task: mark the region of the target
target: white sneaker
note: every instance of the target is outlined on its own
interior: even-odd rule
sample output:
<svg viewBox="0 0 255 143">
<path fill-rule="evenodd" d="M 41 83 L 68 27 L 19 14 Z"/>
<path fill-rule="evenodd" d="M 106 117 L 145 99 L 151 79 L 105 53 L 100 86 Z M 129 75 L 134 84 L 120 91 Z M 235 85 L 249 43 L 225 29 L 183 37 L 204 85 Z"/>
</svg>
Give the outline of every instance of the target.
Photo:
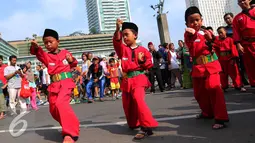
<svg viewBox="0 0 255 143">
<path fill-rule="evenodd" d="M 41 99 L 39 102 L 39 105 L 43 105 L 44 103 Z"/>
<path fill-rule="evenodd" d="M 12 112 L 10 115 L 12 116 L 16 116 L 18 114 L 16 112 Z"/>
<path fill-rule="evenodd" d="M 19 114 L 27 114 L 31 112 L 29 111 L 24 111 Z"/>
<path fill-rule="evenodd" d="M 49 105 L 49 102 L 48 101 L 43 104 L 44 105 Z"/>
</svg>

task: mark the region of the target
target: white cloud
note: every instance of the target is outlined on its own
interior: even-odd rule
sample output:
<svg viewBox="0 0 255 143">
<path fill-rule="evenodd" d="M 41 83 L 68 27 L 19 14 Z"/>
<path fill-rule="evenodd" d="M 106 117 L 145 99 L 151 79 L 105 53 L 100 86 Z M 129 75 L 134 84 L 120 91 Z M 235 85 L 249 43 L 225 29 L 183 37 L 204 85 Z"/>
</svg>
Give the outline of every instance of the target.
<svg viewBox="0 0 255 143">
<path fill-rule="evenodd" d="M 59 19 L 70 20 L 72 19 L 74 15 L 74 11 L 77 7 L 77 4 L 78 0 L 40 0 L 39 3 L 34 2 L 34 7 L 38 7 L 37 9 L 32 12 L 27 12 L 29 11 L 25 9 L 21 11 L 16 11 L 10 16 L 5 19 L 1 19 L 0 22 L 0 32 L 2 33 L 2 37 L 7 40 L 24 39 L 26 38 L 24 37 L 32 37 L 32 34 L 36 34 L 40 35 L 43 31 L 47 24 L 53 20 Z M 17 0 L 17 4 L 20 2 Z M 25 1 L 26 2 L 30 3 L 31 2 Z"/>
<path fill-rule="evenodd" d="M 32 34 L 35 33 L 40 32 L 40 28 L 38 27 L 43 27 L 45 23 L 45 20 L 43 16 L 37 13 L 31 14 L 30 13 L 16 12 L 11 16 L 6 19 L 0 21 L 0 26 L 2 30 L 1 31 L 4 39 L 11 39 L 9 38 L 16 39 L 22 37 L 25 39 L 24 35 L 32 37 Z"/>
<path fill-rule="evenodd" d="M 74 10 L 77 8 L 77 0 L 41 0 L 40 3 L 41 7 L 42 5 L 41 11 L 45 14 L 43 15 L 47 15 L 48 18 L 61 18 L 69 20 L 71 20 L 74 14 Z"/>
</svg>

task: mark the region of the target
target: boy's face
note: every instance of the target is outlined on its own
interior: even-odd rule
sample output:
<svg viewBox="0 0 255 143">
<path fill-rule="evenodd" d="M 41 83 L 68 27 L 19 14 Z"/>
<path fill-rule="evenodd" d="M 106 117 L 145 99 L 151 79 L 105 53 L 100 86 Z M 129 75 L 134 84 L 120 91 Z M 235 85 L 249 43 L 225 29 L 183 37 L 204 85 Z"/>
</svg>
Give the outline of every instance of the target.
<svg viewBox="0 0 255 143">
<path fill-rule="evenodd" d="M 136 40 L 137 36 L 130 30 L 132 29 L 124 29 L 126 30 L 122 31 L 122 35 L 125 43 L 126 43 L 127 46 L 130 46 L 136 42 Z"/>
<path fill-rule="evenodd" d="M 188 17 L 187 22 L 186 23 L 187 27 L 195 29 L 197 31 L 199 31 L 203 23 L 201 22 L 203 22 L 202 19 L 201 15 L 197 13 L 193 14 L 189 16 Z"/>
<path fill-rule="evenodd" d="M 110 62 L 110 65 L 113 66 L 116 64 L 114 62 Z"/>
<path fill-rule="evenodd" d="M 47 36 L 49 37 L 44 37 L 43 40 L 44 44 L 46 48 L 49 52 L 56 52 L 57 48 L 58 50 L 59 41 L 60 40 L 58 40 L 53 37 Z"/>
<path fill-rule="evenodd" d="M 94 64 L 98 64 L 99 62 L 99 60 L 97 59 L 95 59 L 93 60 Z"/>
<path fill-rule="evenodd" d="M 234 18 L 229 15 L 228 15 L 224 17 L 224 19 L 227 25 L 232 25 L 233 19 Z"/>
<path fill-rule="evenodd" d="M 0 65 L 4 64 L 3 63 L 3 60 L 1 58 L 0 60 Z"/>
<path fill-rule="evenodd" d="M 250 5 L 251 0 L 238 0 L 238 5 L 243 9 L 247 9 L 251 6 Z"/>
<path fill-rule="evenodd" d="M 220 39 L 225 39 L 227 37 L 226 34 L 226 30 L 223 28 L 222 28 L 218 30 L 218 34 Z"/>
</svg>

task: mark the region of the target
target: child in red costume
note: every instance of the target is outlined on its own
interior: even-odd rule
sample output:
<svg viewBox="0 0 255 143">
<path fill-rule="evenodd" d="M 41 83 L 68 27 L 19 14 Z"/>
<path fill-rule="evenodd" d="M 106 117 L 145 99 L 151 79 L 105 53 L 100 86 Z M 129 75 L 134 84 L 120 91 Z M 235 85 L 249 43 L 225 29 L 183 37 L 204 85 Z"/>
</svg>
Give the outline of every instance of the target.
<svg viewBox="0 0 255 143">
<path fill-rule="evenodd" d="M 238 0 L 238 5 L 242 8 L 242 12 L 235 16 L 234 20 L 233 21 L 233 38 L 238 50 L 243 54 L 243 59 L 245 68 L 248 76 L 249 82 L 252 87 L 255 87 L 255 66 L 254 68 L 255 62 L 255 8 L 250 5 L 251 0 Z"/>
<path fill-rule="evenodd" d="M 124 76 L 123 80 L 121 84 L 122 96 L 123 106 L 129 128 L 133 129 L 138 127 L 142 127 L 140 131 L 134 138 L 134 140 L 140 140 L 144 138 L 153 134 L 152 128 L 158 126 L 158 122 L 154 119 L 150 110 L 145 102 L 145 88 L 147 88 L 151 85 L 147 78 L 144 71 L 149 69 L 153 66 L 151 54 L 144 47 L 136 45 L 136 41 L 138 34 L 138 27 L 133 23 L 123 22 L 122 20 L 118 19 L 116 23 L 116 31 L 114 35 L 113 42 L 114 48 L 118 56 L 121 60 L 121 64 L 123 72 L 124 72 Z M 124 45 L 122 41 L 122 37 L 125 43 Z M 122 31 L 119 30 L 122 25 Z"/>
<path fill-rule="evenodd" d="M 46 48 L 50 52 L 44 52 L 42 48 L 38 45 L 36 41 L 32 40 L 30 50 L 31 54 L 36 55 L 39 61 L 41 61 L 48 68 L 48 72 L 51 77 L 51 83 L 48 88 L 49 94 L 48 100 L 50 104 L 49 109 L 50 107 L 50 112 L 52 116 L 55 120 L 59 122 L 62 127 L 62 134 L 64 138 L 63 143 L 74 143 L 78 139 L 79 133 L 79 121 L 71 107 L 69 103 L 70 101 L 72 91 L 76 86 L 72 79 L 71 68 L 76 67 L 78 62 L 74 57 L 72 57 L 71 53 L 66 50 L 62 50 L 58 49 L 59 41 L 58 33 L 55 31 L 50 29 L 46 29 L 43 36 L 43 41 Z"/>
<path fill-rule="evenodd" d="M 234 43 L 233 39 L 229 37 L 227 37 L 227 32 L 225 28 L 225 27 L 222 26 L 217 29 L 219 36 L 214 42 L 214 47 L 217 54 L 219 58 L 219 61 L 223 70 L 220 75 L 221 77 L 221 85 L 223 90 L 225 91 L 228 87 L 228 76 L 230 76 L 234 84 L 234 87 L 238 90 L 245 92 L 246 90 L 243 86 L 237 63 L 238 57 L 239 57 L 238 52 Z"/>
<path fill-rule="evenodd" d="M 201 31 L 202 21 L 202 15 L 197 7 L 191 7 L 186 10 L 185 15 L 185 19 L 187 27 L 184 37 L 191 56 L 193 64 L 192 69 L 192 78 L 194 91 L 194 95 L 202 111 L 197 117 L 197 119 L 214 118 L 215 122 L 212 128 L 215 129 L 221 129 L 225 127 L 225 122 L 229 121 L 223 92 L 221 88 L 220 77 L 219 72 L 221 72 L 221 66 L 215 53 L 213 52 L 212 47 L 213 38 L 212 33 L 206 30 Z"/>
<path fill-rule="evenodd" d="M 116 60 L 114 58 L 110 58 L 112 59 L 109 59 L 109 64 L 108 68 L 110 79 L 110 86 L 112 94 L 112 97 L 114 101 L 117 98 L 119 97 L 117 97 L 118 93 L 119 88 L 120 90 L 119 75 L 119 66 L 118 62 L 116 65 Z"/>
</svg>

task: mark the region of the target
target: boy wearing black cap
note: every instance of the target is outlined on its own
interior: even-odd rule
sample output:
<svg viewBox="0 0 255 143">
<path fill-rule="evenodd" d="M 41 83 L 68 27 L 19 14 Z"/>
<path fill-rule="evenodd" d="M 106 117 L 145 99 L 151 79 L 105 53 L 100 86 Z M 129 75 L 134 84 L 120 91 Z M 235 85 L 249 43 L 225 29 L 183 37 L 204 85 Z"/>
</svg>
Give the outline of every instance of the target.
<svg viewBox="0 0 255 143">
<path fill-rule="evenodd" d="M 197 119 L 202 119 L 215 118 L 215 124 L 211 127 L 214 129 L 221 129 L 225 127 L 225 122 L 229 121 L 225 103 L 224 94 L 221 88 L 220 77 L 219 72 L 221 72 L 221 66 L 216 55 L 213 51 L 211 46 L 213 41 L 214 41 L 213 36 L 211 32 L 206 30 L 201 30 L 202 22 L 202 15 L 197 7 L 191 7 L 186 10 L 185 15 L 185 19 L 187 27 L 184 37 L 191 56 L 193 60 L 192 73 L 192 78 L 194 91 L 194 95 L 202 111 L 197 117 Z"/>
<path fill-rule="evenodd" d="M 144 73 L 149 69 L 153 66 L 151 54 L 143 47 L 137 45 L 136 41 L 138 34 L 138 27 L 134 23 L 124 22 L 117 18 L 116 27 L 116 31 L 114 35 L 113 42 L 114 48 L 118 56 L 121 60 L 121 64 L 124 76 L 123 80 L 121 84 L 122 96 L 123 106 L 127 121 L 128 125 L 132 130 L 136 128 L 141 127 L 141 131 L 133 138 L 136 140 L 140 140 L 147 136 L 153 135 L 152 128 L 153 128 L 158 126 L 158 122 L 154 119 L 150 110 L 145 102 L 145 88 L 147 88 L 151 85 Z M 125 45 L 122 41 L 122 37 L 123 38 Z M 122 27 L 122 31 L 120 31 L 121 25 Z"/>
<path fill-rule="evenodd" d="M 49 52 L 48 53 L 43 51 L 42 47 L 40 47 L 34 39 L 31 43 L 30 53 L 38 58 L 38 60 L 42 62 L 48 68 L 48 72 L 51 78 L 51 83 L 48 88 L 49 93 L 48 100 L 50 104 L 50 112 L 52 116 L 55 120 L 59 122 L 62 127 L 62 134 L 64 138 L 63 143 L 74 143 L 78 139 L 79 133 L 79 121 L 71 107 L 69 103 L 72 91 L 75 86 L 75 84 L 72 79 L 71 68 L 76 67 L 78 62 L 71 54 L 70 52 L 64 49 L 58 49 L 59 41 L 58 33 L 55 31 L 50 29 L 46 29 L 43 36 L 43 41 L 46 48 Z"/>
</svg>

